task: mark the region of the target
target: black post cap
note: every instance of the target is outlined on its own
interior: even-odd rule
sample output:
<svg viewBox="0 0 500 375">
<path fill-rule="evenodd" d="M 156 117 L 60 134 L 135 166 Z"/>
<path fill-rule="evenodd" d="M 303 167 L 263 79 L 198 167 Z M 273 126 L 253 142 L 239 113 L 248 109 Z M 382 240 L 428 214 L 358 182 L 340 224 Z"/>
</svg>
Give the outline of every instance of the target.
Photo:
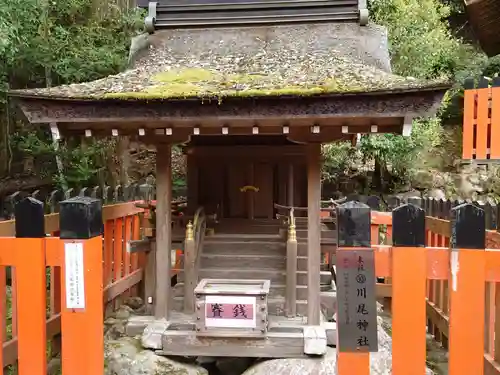
<svg viewBox="0 0 500 375">
<path fill-rule="evenodd" d="M 475 87 L 475 80 L 472 78 L 466 78 L 464 82 L 464 88 L 467 89 L 474 89 Z"/>
<path fill-rule="evenodd" d="M 486 244 L 485 227 L 486 227 L 484 210 L 470 203 L 466 203 L 454 207 L 451 211 L 451 234 L 450 243 L 452 248 L 461 249 L 484 249 Z"/>
<path fill-rule="evenodd" d="M 338 245 L 341 247 L 370 247 L 371 243 L 370 227 L 371 221 L 371 210 L 369 206 L 357 201 L 349 201 L 337 207 L 338 233 Z"/>
<path fill-rule="evenodd" d="M 393 210 L 392 214 L 393 228 L 393 247 L 425 247 L 425 211 L 413 204 L 405 204 Z"/>
<path fill-rule="evenodd" d="M 60 239 L 88 239 L 102 235 L 103 230 L 102 211 L 102 204 L 101 200 L 95 198 L 78 196 L 60 202 Z"/>
<path fill-rule="evenodd" d="M 45 231 L 44 210 L 44 204 L 40 201 L 31 197 L 27 197 L 19 201 L 15 206 L 15 229 L 17 238 L 44 238 L 46 235 Z"/>
<path fill-rule="evenodd" d="M 479 89 L 488 88 L 489 86 L 489 80 L 485 77 L 480 77 L 478 83 L 477 88 Z"/>
</svg>

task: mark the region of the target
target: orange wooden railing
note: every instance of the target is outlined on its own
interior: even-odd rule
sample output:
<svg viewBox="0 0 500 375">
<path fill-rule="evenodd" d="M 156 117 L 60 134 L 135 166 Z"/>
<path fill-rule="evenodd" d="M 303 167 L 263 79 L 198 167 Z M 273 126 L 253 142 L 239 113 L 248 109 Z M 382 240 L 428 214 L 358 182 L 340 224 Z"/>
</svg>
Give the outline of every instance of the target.
<svg viewBox="0 0 500 375">
<path fill-rule="evenodd" d="M 427 268 L 426 307 L 426 315 L 428 332 L 434 335 L 435 339 L 448 349 L 450 333 L 450 303 L 449 268 L 450 221 L 427 216 L 426 221 Z M 491 250 L 486 251 L 486 272 L 484 276 L 486 284 L 484 315 L 484 375 L 500 374 L 500 252 L 492 249 L 500 249 L 500 232 L 489 230 L 486 233 L 486 248 Z M 375 245 L 376 253 L 376 272 L 378 277 L 384 277 L 387 284 L 383 300 L 384 308 L 391 305 L 391 299 L 393 292 L 392 278 L 393 272 L 392 247 L 384 245 Z M 392 228 L 392 218 L 390 214 L 383 213 L 382 215 L 376 216 L 372 214 L 372 241 L 383 236 L 376 237 L 377 227 L 376 223 L 387 226 L 389 234 L 386 238 L 390 239 L 390 232 Z M 477 317 L 477 329 L 479 330 L 482 323 L 482 317 Z M 377 293 L 380 297 L 381 284 L 377 284 Z M 412 272 L 410 265 L 407 272 Z M 392 244 L 387 240 L 386 245 Z M 481 274 L 474 277 L 480 278 Z M 473 346 L 474 342 L 469 343 Z"/>
<path fill-rule="evenodd" d="M 385 245 L 387 246 L 392 245 L 392 212 L 382 212 L 372 211 L 371 216 L 371 239 L 372 245 Z M 391 305 L 392 285 L 391 286 L 392 279 L 389 277 L 385 277 L 382 283 L 377 282 L 376 288 L 377 296 L 383 305 L 384 311 L 390 312 L 392 304 Z M 382 252 L 383 248 L 380 248 Z"/>
<path fill-rule="evenodd" d="M 500 251 L 490 250 L 479 250 L 467 253 L 467 262 L 461 265 L 461 271 L 469 277 L 460 279 L 460 295 L 449 287 L 450 261 L 449 239 L 451 234 L 451 225 L 448 220 L 426 217 L 426 249 L 422 252 L 414 252 L 412 256 L 393 256 L 392 239 L 392 213 L 373 212 L 371 219 L 372 244 L 375 250 L 375 264 L 377 277 L 385 278 L 386 284 L 377 287 L 386 291 L 384 303 L 391 297 L 399 296 L 399 302 L 394 311 L 393 344 L 395 366 L 404 365 L 404 369 L 420 368 L 419 356 L 400 354 L 409 344 L 408 337 L 397 324 L 402 323 L 401 317 L 418 320 L 420 311 L 407 311 L 421 291 L 409 282 L 422 275 L 422 300 L 429 330 L 447 347 L 449 339 L 454 345 L 452 375 L 460 375 L 461 351 L 466 349 L 473 353 L 484 349 L 484 360 L 485 374 L 500 374 L 500 272 Z M 0 332 L 3 348 L 0 352 L 0 367 L 12 366 L 23 357 L 23 363 L 38 363 L 46 357 L 45 348 L 32 353 L 28 339 L 26 347 L 19 347 L 18 336 L 26 337 L 31 335 L 38 340 L 45 337 L 49 340 L 50 356 L 56 356 L 61 350 L 61 262 L 62 257 L 56 241 L 33 239 L 13 239 L 17 244 L 10 244 L 15 251 L 8 252 L 0 250 L 0 317 L 4 327 Z M 104 284 L 103 296 L 98 298 L 109 309 L 114 309 L 123 297 L 138 293 L 138 287 L 143 278 L 144 255 L 126 252 L 126 241 L 140 238 L 140 217 L 144 212 L 132 202 L 103 207 L 104 241 L 93 248 L 102 251 L 102 268 L 98 273 Z M 38 314 L 45 305 L 46 291 L 36 287 L 45 273 L 45 266 L 50 266 L 49 313 Z M 56 235 L 59 228 L 59 219 L 57 214 L 45 215 L 45 230 Z M 500 249 L 500 234 L 495 231 L 486 231 L 486 249 Z M 14 221 L 0 222 L 0 237 L 11 237 L 15 234 Z M 14 265 L 20 268 L 12 270 L 11 294 L 7 296 L 6 265 Z M 411 336 L 418 338 L 418 347 L 425 344 L 425 331 L 410 330 Z M 472 360 L 464 353 L 463 367 L 471 369 L 470 361 L 477 367 L 477 361 Z M 449 326 L 451 312 L 461 324 Z M 415 265 L 423 258 L 427 266 L 421 269 Z M 46 246 L 43 252 L 36 252 L 37 247 Z M 26 353 L 31 353 L 30 360 L 35 362 L 26 361 Z M 409 301 L 408 308 L 400 299 Z M 455 302 L 449 300 L 455 292 Z M 26 367 L 21 375 L 28 374 Z M 484 374 L 479 371 L 466 373 Z M 47 254 L 42 259 L 38 254 Z M 390 283 L 393 276 L 396 284 Z M 102 324 L 98 333 L 102 335 Z M 484 305 L 477 303 L 484 299 Z"/>
<path fill-rule="evenodd" d="M 488 87 L 488 82 L 483 79 L 478 86 L 480 88 L 465 89 L 464 94 L 463 135 L 463 139 L 462 158 L 467 160 L 474 159 L 480 160 L 493 159 L 491 160 L 500 159 L 500 87 Z"/>
<path fill-rule="evenodd" d="M 387 245 L 372 245 L 375 251 L 375 269 L 377 277 L 393 278 L 392 287 L 393 308 L 392 315 L 392 373 L 396 375 L 420 375 L 425 373 L 426 357 L 426 324 L 441 341 L 445 336 L 449 342 L 449 375 L 487 374 L 500 374 L 500 366 L 497 361 L 500 356 L 500 289 L 497 284 L 500 280 L 500 253 L 499 249 L 500 235 L 493 231 L 486 231 L 486 246 L 478 241 L 470 248 L 449 249 L 452 222 L 425 216 L 426 247 L 404 247 L 400 244 L 398 248 Z M 339 366 L 342 370 L 339 375 L 367 375 L 371 372 L 367 355 L 361 352 L 339 354 Z M 481 234 L 480 229 L 483 218 L 472 205 L 459 207 L 462 213 L 457 215 L 463 223 L 463 214 L 470 214 L 467 224 L 460 227 L 460 243 L 467 247 L 470 236 L 477 240 Z"/>
<path fill-rule="evenodd" d="M 122 303 L 123 299 L 129 296 L 138 295 L 140 283 L 143 279 L 143 268 L 145 264 L 145 253 L 129 253 L 126 248 L 128 240 L 138 240 L 141 236 L 140 223 L 144 210 L 136 207 L 135 202 L 128 202 L 103 207 L 104 235 L 103 239 L 102 254 L 103 301 L 107 312 L 113 311 Z M 0 363 L 4 368 L 11 367 L 16 367 L 19 357 L 18 334 L 19 319 L 31 319 L 25 314 L 31 314 L 35 307 L 19 306 L 19 276 L 16 267 L 11 268 L 11 287 L 7 295 L 8 290 L 5 264 L 2 258 L 0 269 L 0 319 L 3 329 L 2 335 L 3 349 L 0 353 Z M 48 266 L 47 300 L 46 336 L 49 341 L 48 348 L 49 357 L 56 357 L 61 352 L 61 308 L 62 304 L 61 287 L 61 271 L 60 260 L 53 250 L 51 259 L 48 254 L 44 264 Z M 50 214 L 45 216 L 45 230 L 53 236 L 58 236 L 59 226 L 59 214 Z M 15 220 L 0 222 L 0 237 L 15 237 Z M 26 263 L 34 262 L 28 253 L 26 253 Z M 19 255 L 24 256 L 22 248 Z M 6 263 L 10 265 L 16 263 Z"/>
<path fill-rule="evenodd" d="M 392 245 L 392 212 L 387 212 L 371 211 L 371 237 L 372 245 Z M 381 298 L 381 302 L 384 306 L 384 310 L 390 311 L 391 303 L 391 278 L 385 278 L 384 283 L 377 283 L 376 288 L 378 298 Z M 330 256 L 329 249 L 323 253 L 323 262 L 329 265 L 331 257 Z M 321 217 L 325 218 L 330 216 L 330 212 L 321 212 Z"/>
<path fill-rule="evenodd" d="M 484 321 L 485 325 L 484 343 L 485 353 L 484 357 L 485 375 L 500 374 L 500 273 L 498 267 L 500 260 L 500 252 L 492 250 L 488 253 L 485 292 Z M 427 313 L 429 332 L 447 348 L 449 344 L 449 319 L 450 305 L 449 301 L 450 289 L 447 277 L 440 280 L 429 280 L 427 284 Z M 426 217 L 427 241 L 430 246 L 448 247 L 451 235 L 449 221 L 430 217 Z M 500 249 L 500 233 L 492 230 L 486 230 L 486 249 Z M 481 324 L 482 317 L 477 317 L 477 325 Z M 443 256 L 442 262 L 449 260 Z"/>
</svg>

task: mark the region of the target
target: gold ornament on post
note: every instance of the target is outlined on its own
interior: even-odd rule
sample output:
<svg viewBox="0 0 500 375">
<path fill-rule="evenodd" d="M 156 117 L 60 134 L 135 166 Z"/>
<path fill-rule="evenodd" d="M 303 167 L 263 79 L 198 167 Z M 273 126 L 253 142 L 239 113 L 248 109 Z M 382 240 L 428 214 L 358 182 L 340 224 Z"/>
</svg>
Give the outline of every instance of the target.
<svg viewBox="0 0 500 375">
<path fill-rule="evenodd" d="M 193 225 L 191 221 L 189 221 L 186 227 L 186 240 L 191 241 L 193 241 L 194 240 L 194 236 Z"/>
<path fill-rule="evenodd" d="M 289 242 L 290 241 L 297 241 L 296 234 L 296 230 L 294 213 L 294 209 L 292 207 L 290 210 L 289 226 L 288 237 Z"/>
<path fill-rule="evenodd" d="M 249 192 L 247 191 L 255 192 L 259 192 L 259 188 L 255 186 L 249 185 L 247 185 L 240 188 L 240 192 Z"/>
</svg>

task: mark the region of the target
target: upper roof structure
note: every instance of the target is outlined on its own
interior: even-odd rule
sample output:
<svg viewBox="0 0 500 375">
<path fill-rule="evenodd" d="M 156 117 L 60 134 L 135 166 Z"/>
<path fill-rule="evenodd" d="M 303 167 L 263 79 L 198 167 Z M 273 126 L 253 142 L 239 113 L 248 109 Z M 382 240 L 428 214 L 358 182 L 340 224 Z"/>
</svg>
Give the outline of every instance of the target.
<svg viewBox="0 0 500 375">
<path fill-rule="evenodd" d="M 159 31 L 147 36 L 147 46 L 135 55 L 131 68 L 121 73 L 91 82 L 47 88 L 16 90 L 10 92 L 31 123 L 57 123 L 62 134 L 72 135 L 138 135 L 158 141 L 157 135 L 162 134 L 182 143 L 193 135 L 288 134 L 293 140 L 326 142 L 359 133 L 372 132 L 405 133 L 413 118 L 434 114 L 450 84 L 445 80 L 428 81 L 391 74 L 385 31 L 376 25 L 361 26 L 353 23 L 312 24 L 201 29 L 176 29 Z"/>
<path fill-rule="evenodd" d="M 161 0 L 157 1 L 139 0 L 138 5 L 148 9 L 148 15 L 145 21 L 146 30 L 152 33 L 157 30 L 202 27 L 212 27 L 257 26 L 266 25 L 308 23 L 333 22 L 352 22 L 364 25 L 368 24 L 368 13 L 366 0 L 234 0 Z"/>
<path fill-rule="evenodd" d="M 165 30 L 150 36 L 150 45 L 146 54 L 136 62 L 134 67 L 121 73 L 91 82 L 36 89 L 14 90 L 10 95 L 58 99 L 93 100 L 117 99 L 122 100 L 208 99 L 221 99 L 233 97 L 306 96 L 328 94 L 354 94 L 399 92 L 442 88 L 448 85 L 442 80 L 428 81 L 392 74 L 376 66 L 376 62 L 358 53 L 339 49 L 343 48 L 335 39 L 336 28 L 323 24 L 279 27 L 243 28 L 209 30 Z"/>
</svg>

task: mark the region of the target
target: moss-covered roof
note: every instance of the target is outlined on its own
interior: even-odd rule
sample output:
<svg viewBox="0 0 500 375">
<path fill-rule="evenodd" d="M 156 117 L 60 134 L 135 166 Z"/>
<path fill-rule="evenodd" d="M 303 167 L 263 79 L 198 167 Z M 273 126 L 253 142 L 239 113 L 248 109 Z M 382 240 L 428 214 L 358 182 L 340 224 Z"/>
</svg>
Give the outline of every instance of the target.
<svg viewBox="0 0 500 375">
<path fill-rule="evenodd" d="M 240 43 L 234 38 L 220 38 L 217 44 L 212 43 L 203 48 L 203 39 L 210 30 L 196 30 L 187 36 L 183 34 L 176 35 L 176 31 L 167 32 L 150 47 L 148 53 L 137 62 L 133 68 L 122 73 L 91 82 L 40 89 L 19 90 L 13 91 L 14 95 L 77 99 L 145 99 L 221 98 L 233 96 L 250 97 L 291 95 L 296 96 L 323 94 L 360 93 L 438 88 L 446 87 L 444 80 L 424 81 L 409 77 L 403 77 L 388 73 L 374 66 L 366 65 L 356 58 L 330 47 L 320 48 L 302 35 L 296 38 L 289 36 L 285 39 L 273 34 L 273 39 L 260 38 L 253 35 Z"/>
</svg>

